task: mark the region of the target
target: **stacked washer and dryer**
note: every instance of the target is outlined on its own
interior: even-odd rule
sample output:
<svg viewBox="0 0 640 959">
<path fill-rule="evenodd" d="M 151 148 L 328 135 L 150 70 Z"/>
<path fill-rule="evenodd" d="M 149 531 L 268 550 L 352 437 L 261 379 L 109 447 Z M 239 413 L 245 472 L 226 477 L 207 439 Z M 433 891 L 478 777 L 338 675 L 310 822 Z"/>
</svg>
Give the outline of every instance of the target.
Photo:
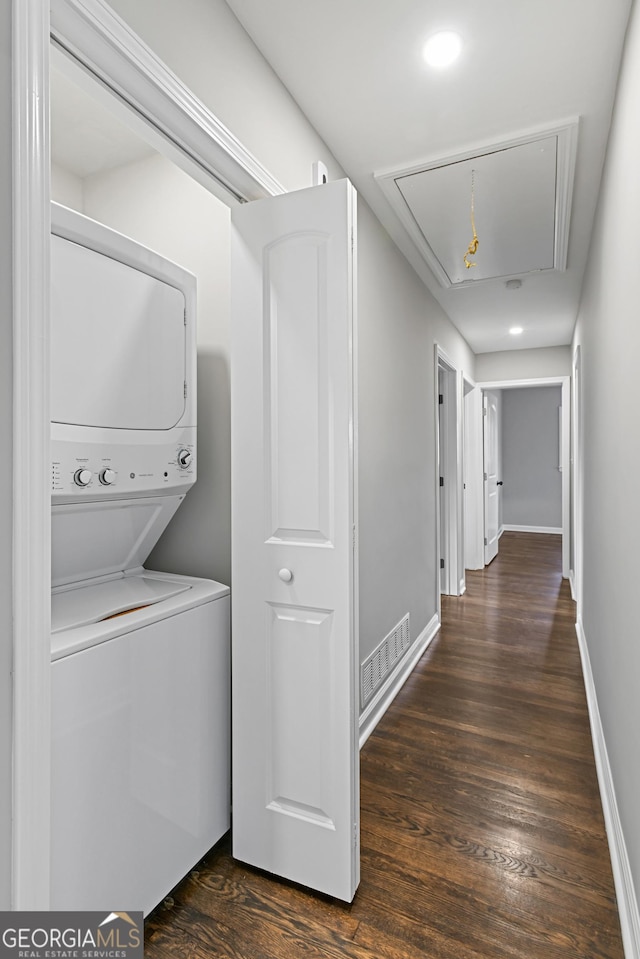
<svg viewBox="0 0 640 959">
<path fill-rule="evenodd" d="M 195 278 L 180 267 L 127 238 L 75 212 L 54 204 L 52 211 L 52 415 L 51 438 L 52 545 L 52 785 L 51 910 L 151 910 L 229 828 L 229 589 L 213 581 L 145 570 L 146 559 L 196 479 Z"/>
</svg>

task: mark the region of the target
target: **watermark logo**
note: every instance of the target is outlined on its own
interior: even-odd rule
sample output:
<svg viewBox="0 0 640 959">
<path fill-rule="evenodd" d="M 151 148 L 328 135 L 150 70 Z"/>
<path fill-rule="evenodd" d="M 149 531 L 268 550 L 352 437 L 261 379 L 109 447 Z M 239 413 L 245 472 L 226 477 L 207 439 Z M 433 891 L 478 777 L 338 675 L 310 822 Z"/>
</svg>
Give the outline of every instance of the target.
<svg viewBox="0 0 640 959">
<path fill-rule="evenodd" d="M 0 912 L 0 959 L 143 959 L 144 949 L 143 912 Z"/>
</svg>

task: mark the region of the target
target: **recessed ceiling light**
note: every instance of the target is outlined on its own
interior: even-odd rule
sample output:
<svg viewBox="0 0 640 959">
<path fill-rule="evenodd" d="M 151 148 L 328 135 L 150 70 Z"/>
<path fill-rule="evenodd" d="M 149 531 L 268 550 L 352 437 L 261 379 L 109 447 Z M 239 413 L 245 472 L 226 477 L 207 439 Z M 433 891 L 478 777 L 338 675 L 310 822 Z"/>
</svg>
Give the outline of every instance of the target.
<svg viewBox="0 0 640 959">
<path fill-rule="evenodd" d="M 518 326 L 513 327 L 508 330 L 510 334 L 515 336 L 519 335 L 523 333 L 523 328 Z"/>
<path fill-rule="evenodd" d="M 462 42 L 461 38 L 457 33 L 450 31 L 444 31 L 435 34 L 428 39 L 423 49 L 423 56 L 428 65 L 438 69 L 446 67 L 453 63 L 459 57 L 462 47 Z"/>
</svg>

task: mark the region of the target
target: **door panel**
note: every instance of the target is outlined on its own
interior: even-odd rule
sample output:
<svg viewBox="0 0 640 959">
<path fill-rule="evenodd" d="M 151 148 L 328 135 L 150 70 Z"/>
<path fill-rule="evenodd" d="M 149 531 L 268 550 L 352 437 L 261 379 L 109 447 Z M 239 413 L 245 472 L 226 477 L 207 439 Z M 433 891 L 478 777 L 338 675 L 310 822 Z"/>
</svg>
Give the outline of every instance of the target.
<svg viewBox="0 0 640 959">
<path fill-rule="evenodd" d="M 359 777 L 356 646 L 357 580 L 355 564 L 354 375 L 354 322 L 353 226 L 356 196 L 348 181 L 341 181 L 248 204 L 233 210 L 232 286 L 233 306 L 232 338 L 233 704 L 233 853 L 238 859 L 350 902 L 359 880 Z"/>
<path fill-rule="evenodd" d="M 330 446 L 332 438 L 330 407 L 332 385 L 329 364 L 329 329 L 325 291 L 327 287 L 327 236 L 299 233 L 274 244 L 265 251 L 264 282 L 268 294 L 265 298 L 265 348 L 266 372 L 264 385 L 265 439 L 268 454 L 267 489 L 270 506 L 270 536 L 281 541 L 294 540 L 330 544 L 333 522 L 331 488 L 335 480 Z"/>
<path fill-rule="evenodd" d="M 268 692 L 269 730 L 267 779 L 270 787 L 267 796 L 269 809 L 335 829 L 335 824 L 330 813 L 332 786 L 331 777 L 324 774 L 331 769 L 331 757 L 328 753 L 327 710 L 331 696 L 331 678 L 328 666 L 336 639 L 332 611 L 273 605 L 271 609 L 271 619 L 268 640 Z M 303 685 L 298 680 L 305 675 L 310 679 Z"/>
</svg>

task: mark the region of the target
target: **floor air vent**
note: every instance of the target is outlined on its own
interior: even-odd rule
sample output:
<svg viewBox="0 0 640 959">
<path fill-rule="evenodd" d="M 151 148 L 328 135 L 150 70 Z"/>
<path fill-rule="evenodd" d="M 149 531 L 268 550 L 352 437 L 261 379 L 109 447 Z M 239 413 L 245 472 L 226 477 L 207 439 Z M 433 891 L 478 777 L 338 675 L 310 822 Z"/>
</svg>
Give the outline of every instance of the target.
<svg viewBox="0 0 640 959">
<path fill-rule="evenodd" d="M 361 667 L 361 703 L 363 707 L 382 683 L 401 657 L 410 646 L 410 617 L 408 612 L 363 663 Z"/>
</svg>

